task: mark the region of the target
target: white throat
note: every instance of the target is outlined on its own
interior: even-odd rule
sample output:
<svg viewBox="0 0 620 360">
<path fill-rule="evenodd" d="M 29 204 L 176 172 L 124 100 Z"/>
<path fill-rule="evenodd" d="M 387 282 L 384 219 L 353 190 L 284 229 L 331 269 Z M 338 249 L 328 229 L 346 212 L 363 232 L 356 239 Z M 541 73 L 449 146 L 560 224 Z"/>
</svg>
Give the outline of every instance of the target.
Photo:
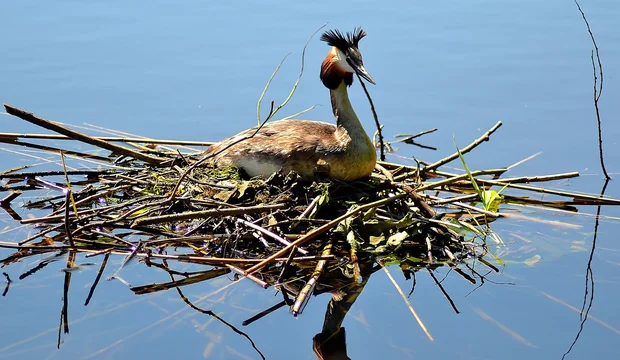
<svg viewBox="0 0 620 360">
<path fill-rule="evenodd" d="M 340 50 L 336 48 L 335 54 L 333 57 L 333 59 L 340 69 L 345 70 L 343 71 L 354 73 L 355 71 L 348 63 L 346 60 L 346 55 Z"/>
</svg>

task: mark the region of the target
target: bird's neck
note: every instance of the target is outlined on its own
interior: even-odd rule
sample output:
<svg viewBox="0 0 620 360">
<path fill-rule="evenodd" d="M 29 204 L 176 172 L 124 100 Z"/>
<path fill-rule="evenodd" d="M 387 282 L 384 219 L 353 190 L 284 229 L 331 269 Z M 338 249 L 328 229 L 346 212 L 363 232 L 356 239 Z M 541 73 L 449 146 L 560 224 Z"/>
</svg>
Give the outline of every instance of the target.
<svg viewBox="0 0 620 360">
<path fill-rule="evenodd" d="M 359 137 L 357 136 L 368 137 L 361 124 L 351 104 L 348 96 L 347 87 L 344 81 L 341 81 L 338 87 L 334 89 L 330 89 L 330 93 L 333 115 L 334 113 L 339 130 L 345 130 L 353 138 Z"/>
<path fill-rule="evenodd" d="M 338 141 L 340 146 L 351 158 L 352 162 L 347 165 L 349 167 L 348 172 L 355 171 L 361 172 L 353 177 L 367 176 L 373 170 L 376 160 L 376 151 L 374 145 L 364 129 L 351 105 L 347 92 L 347 85 L 343 80 L 338 87 L 330 90 L 332 109 L 337 122 L 337 129 L 334 135 Z"/>
</svg>

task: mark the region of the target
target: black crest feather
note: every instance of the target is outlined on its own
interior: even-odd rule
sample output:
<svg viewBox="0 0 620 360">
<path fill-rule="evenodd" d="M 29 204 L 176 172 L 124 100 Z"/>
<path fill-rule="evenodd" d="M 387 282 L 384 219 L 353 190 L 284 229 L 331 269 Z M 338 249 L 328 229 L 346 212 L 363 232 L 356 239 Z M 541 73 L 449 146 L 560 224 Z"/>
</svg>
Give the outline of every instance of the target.
<svg viewBox="0 0 620 360">
<path fill-rule="evenodd" d="M 345 35 L 337 29 L 333 30 L 328 30 L 321 36 L 320 40 L 326 42 L 331 46 L 334 46 L 345 53 L 350 47 L 359 48 L 359 41 L 366 36 L 366 32 L 360 27 L 356 27 L 353 32 L 347 32 Z"/>
</svg>

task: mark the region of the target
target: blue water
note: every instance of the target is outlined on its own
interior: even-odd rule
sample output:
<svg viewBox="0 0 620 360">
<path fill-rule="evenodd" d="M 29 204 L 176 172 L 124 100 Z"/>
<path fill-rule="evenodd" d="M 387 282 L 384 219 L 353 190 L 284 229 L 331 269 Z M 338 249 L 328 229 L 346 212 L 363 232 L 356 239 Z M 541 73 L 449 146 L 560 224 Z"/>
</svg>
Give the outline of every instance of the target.
<svg viewBox="0 0 620 360">
<path fill-rule="evenodd" d="M 591 42 L 573 1 L 510 1 L 344 2 L 322 1 L 306 4 L 277 1 L 249 2 L 96 2 L 68 1 L 1 2 L 0 100 L 54 120 L 76 125 L 87 123 L 156 138 L 216 141 L 256 124 L 256 102 L 270 74 L 285 55 L 291 52 L 265 99 L 282 102 L 297 76 L 303 43 L 320 25 L 347 30 L 362 24 L 369 34 L 360 44 L 366 66 L 378 84 L 369 88 L 388 139 L 399 133 L 413 133 L 436 127 L 440 131 L 419 141 L 440 148 L 435 152 L 402 146 L 398 154 L 433 161 L 454 151 L 453 138 L 462 147 L 502 119 L 504 124 L 488 143 L 466 156 L 471 168 L 504 167 L 539 152 L 543 154 L 509 171 L 510 176 L 580 171 L 580 178 L 551 185 L 565 190 L 598 193 L 602 185 L 592 98 Z M 570 223 L 582 227 L 570 228 L 521 220 L 498 221 L 493 228 L 508 242 L 505 269 L 491 279 L 515 285 L 486 284 L 467 297 L 473 286 L 452 274 L 443 282 L 462 313 L 457 316 L 429 277 L 420 273 L 412 303 L 436 341 L 428 341 L 387 277 L 380 271 L 372 279 L 346 318 L 348 353 L 352 359 L 388 358 L 521 359 L 560 359 L 579 329 L 579 315 L 544 293 L 580 309 L 594 222 L 593 216 L 567 216 L 546 211 L 526 210 L 526 215 Z M 246 340 L 203 315 L 188 310 L 173 291 L 136 297 L 119 282 L 102 282 L 90 306 L 81 306 L 97 268 L 73 275 L 70 312 L 71 330 L 58 351 L 55 347 L 62 292 L 62 264 L 55 263 L 43 273 L 12 284 L 8 297 L 1 299 L 0 358 L 154 358 L 258 358 Z M 594 261 L 595 301 L 590 314 L 605 324 L 590 319 L 569 358 L 619 357 L 620 316 L 617 311 L 620 256 L 617 218 L 602 219 Z M 598 42 L 604 67 L 604 91 L 600 102 L 607 168 L 616 178 L 620 172 L 620 127 L 615 120 L 620 112 L 620 31 L 620 2 L 601 0 L 582 3 Z M 312 359 L 311 339 L 321 328 L 328 296 L 314 298 L 299 320 L 282 310 L 244 329 L 269 359 Z M 318 78 L 318 65 L 329 49 L 315 37 L 307 47 L 305 72 L 297 92 L 281 115 L 293 114 L 315 104 L 320 105 L 304 118 L 332 119 L 328 95 Z M 280 300 L 248 283 L 240 283 L 200 303 L 238 326 L 246 318 Z M 368 132 L 375 126 L 360 87 L 355 83 L 349 94 Z M 43 132 L 20 120 L 0 114 L 1 132 Z M 217 281 L 187 288 L 194 300 L 222 287 L 227 282 Z M 138 264 L 129 281 L 136 284 L 167 280 L 164 274 L 142 273 Z M 28 157 L 2 152 L 1 169 L 32 162 Z M 28 261 L 5 268 L 14 278 L 35 264 Z M 606 194 L 620 198 L 620 189 L 613 180 Z M 536 253 L 543 259 L 531 267 L 522 262 Z M 410 286 L 394 268 L 392 272 L 406 292 Z M 620 217 L 618 209 L 603 208 L 603 215 Z M 596 209 L 582 207 L 581 213 L 592 214 Z M 11 234 L 1 234 L 2 240 L 14 240 Z"/>
</svg>

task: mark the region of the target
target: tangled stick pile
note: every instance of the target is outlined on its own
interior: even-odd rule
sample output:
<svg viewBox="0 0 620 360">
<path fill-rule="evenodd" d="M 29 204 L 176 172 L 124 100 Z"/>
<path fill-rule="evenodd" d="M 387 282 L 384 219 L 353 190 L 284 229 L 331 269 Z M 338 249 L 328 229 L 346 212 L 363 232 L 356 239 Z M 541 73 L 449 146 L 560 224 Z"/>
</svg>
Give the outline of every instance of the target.
<svg viewBox="0 0 620 360">
<path fill-rule="evenodd" d="M 183 277 L 169 283 L 132 287 L 136 293 L 152 292 L 189 284 L 234 272 L 247 277 L 264 287 L 275 286 L 284 296 L 283 304 L 291 305 L 294 314 L 301 312 L 309 294 L 334 292 L 353 281 L 359 281 L 385 264 L 398 264 L 407 277 L 419 270 L 448 266 L 474 284 L 482 275 L 470 264 L 478 260 L 493 270 L 497 270 L 487 256 L 486 237 L 498 238 L 487 225 L 506 214 L 498 211 L 501 203 L 518 203 L 572 210 L 575 204 L 619 204 L 618 200 L 533 187 L 522 183 L 562 179 L 579 175 L 575 173 L 505 179 L 500 176 L 508 169 L 495 169 L 454 174 L 439 170 L 441 166 L 456 159 L 486 140 L 502 123 L 495 126 L 469 146 L 438 162 L 416 166 L 379 162 L 370 179 L 345 184 L 326 179 L 303 183 L 295 173 L 278 173 L 267 179 L 247 179 L 235 169 L 211 169 L 198 164 L 200 151 L 179 151 L 186 143 L 139 139 L 91 137 L 5 104 L 8 113 L 56 132 L 61 135 L 34 135 L 0 134 L 0 141 L 59 153 L 64 165 L 65 156 L 95 161 L 96 169 L 69 169 L 66 165 L 56 170 L 39 172 L 14 169 L 1 172 L 2 191 L 10 194 L 2 200 L 2 207 L 18 221 L 37 230 L 33 234 L 16 242 L 0 242 L 0 247 L 15 248 L 17 252 L 2 260 L 3 265 L 40 253 L 70 254 L 70 259 L 75 259 L 75 253 L 85 252 L 90 257 L 114 254 L 139 259 L 150 266 L 156 265 Z M 51 140 L 68 139 L 82 141 L 113 153 L 109 156 L 95 155 L 24 142 L 24 138 L 38 138 Z M 501 194 L 493 188 L 509 187 L 569 197 L 569 200 L 544 201 Z M 174 272 L 169 260 L 207 265 L 206 270 L 191 274 Z M 22 220 L 11 208 L 12 201 L 27 193 L 35 196 L 19 205 L 38 214 Z M 111 277 L 123 281 L 120 269 Z M 117 145 L 119 140 L 134 147 Z M 107 263 L 103 260 L 99 277 Z"/>
</svg>

